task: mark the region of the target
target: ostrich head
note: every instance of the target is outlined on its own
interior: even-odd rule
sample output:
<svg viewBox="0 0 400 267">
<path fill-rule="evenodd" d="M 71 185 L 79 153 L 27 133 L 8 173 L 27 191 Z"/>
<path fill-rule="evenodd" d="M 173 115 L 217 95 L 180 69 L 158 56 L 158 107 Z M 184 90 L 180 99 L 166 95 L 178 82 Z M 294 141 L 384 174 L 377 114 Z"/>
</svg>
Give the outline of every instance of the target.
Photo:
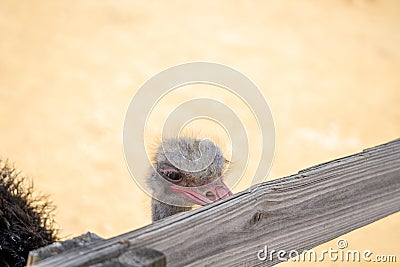
<svg viewBox="0 0 400 267">
<path fill-rule="evenodd" d="M 180 138 L 167 139 L 161 143 L 154 157 L 154 162 L 147 179 L 148 184 L 151 189 L 153 194 L 152 205 L 152 219 L 155 221 L 179 212 L 190 210 L 192 206 L 197 205 L 203 206 L 224 198 L 232 194 L 226 185 L 222 181 L 227 162 L 218 146 L 208 140 L 202 140 L 184 137 Z"/>
</svg>

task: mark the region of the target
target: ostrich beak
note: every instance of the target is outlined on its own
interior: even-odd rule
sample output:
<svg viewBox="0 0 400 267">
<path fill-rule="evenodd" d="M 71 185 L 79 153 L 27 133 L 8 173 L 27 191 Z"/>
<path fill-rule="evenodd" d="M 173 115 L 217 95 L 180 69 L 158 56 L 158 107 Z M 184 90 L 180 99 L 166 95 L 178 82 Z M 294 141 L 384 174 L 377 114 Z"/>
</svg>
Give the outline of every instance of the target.
<svg viewBox="0 0 400 267">
<path fill-rule="evenodd" d="M 184 187 L 175 185 L 169 187 L 173 191 L 182 194 L 188 198 L 196 204 L 203 206 L 210 204 L 218 200 L 223 199 L 233 194 L 226 185 L 221 181 L 217 181 L 207 185 L 196 188 L 197 187 Z"/>
</svg>

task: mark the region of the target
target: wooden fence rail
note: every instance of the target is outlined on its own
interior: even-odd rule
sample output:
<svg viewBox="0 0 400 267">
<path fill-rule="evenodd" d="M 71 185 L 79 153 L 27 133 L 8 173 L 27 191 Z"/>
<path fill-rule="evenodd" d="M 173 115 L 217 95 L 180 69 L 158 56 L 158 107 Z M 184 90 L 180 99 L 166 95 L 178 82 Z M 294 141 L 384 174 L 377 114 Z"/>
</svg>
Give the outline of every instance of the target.
<svg viewBox="0 0 400 267">
<path fill-rule="evenodd" d="M 365 150 L 363 152 L 312 167 L 291 176 L 270 181 L 253 187 L 246 191 L 236 194 L 225 200 L 185 213 L 170 217 L 140 229 L 106 240 L 96 241 L 80 247 L 68 250 L 35 263 L 34 267 L 58 266 L 164 266 L 166 261 L 167 266 L 270 266 L 279 262 L 276 255 L 270 260 L 261 261 L 256 254 L 267 245 L 269 250 L 301 251 L 309 249 L 356 229 L 371 223 L 400 210 L 400 138 L 389 143 Z M 153 262 L 146 257 L 146 250 L 150 251 L 149 255 L 155 255 Z M 133 260 L 138 254 L 140 259 L 147 258 L 147 263 Z M 122 259 L 130 257 L 131 261 Z"/>
</svg>

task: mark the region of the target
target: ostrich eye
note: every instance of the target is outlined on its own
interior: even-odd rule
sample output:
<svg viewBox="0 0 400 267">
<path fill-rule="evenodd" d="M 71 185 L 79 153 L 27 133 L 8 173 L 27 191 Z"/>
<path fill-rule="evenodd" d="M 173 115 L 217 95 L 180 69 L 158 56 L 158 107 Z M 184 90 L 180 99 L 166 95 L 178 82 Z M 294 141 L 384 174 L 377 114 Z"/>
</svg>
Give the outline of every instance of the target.
<svg viewBox="0 0 400 267">
<path fill-rule="evenodd" d="M 163 175 L 165 175 L 167 179 L 175 183 L 180 182 L 182 179 L 182 175 L 180 173 L 176 172 L 167 172 Z"/>
<path fill-rule="evenodd" d="M 158 171 L 164 178 L 171 182 L 176 183 L 180 182 L 183 178 L 183 177 L 179 170 L 176 168 L 168 164 L 163 164 L 159 166 Z"/>
</svg>

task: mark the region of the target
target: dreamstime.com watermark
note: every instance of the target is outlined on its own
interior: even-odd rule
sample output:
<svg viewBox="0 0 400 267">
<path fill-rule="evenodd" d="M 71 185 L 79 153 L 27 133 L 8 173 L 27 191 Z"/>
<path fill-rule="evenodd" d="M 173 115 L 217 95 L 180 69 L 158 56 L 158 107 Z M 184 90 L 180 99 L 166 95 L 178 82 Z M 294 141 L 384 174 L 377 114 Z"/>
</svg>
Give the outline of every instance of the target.
<svg viewBox="0 0 400 267">
<path fill-rule="evenodd" d="M 266 244 L 263 249 L 262 249 L 257 252 L 257 258 L 261 261 L 271 261 L 276 260 L 280 261 L 303 262 L 321 262 L 325 261 L 340 262 L 369 262 L 392 263 L 396 263 L 397 259 L 396 255 L 376 255 L 370 250 L 357 250 L 347 249 L 349 243 L 344 239 L 339 239 L 337 242 L 337 248 L 331 248 L 323 250 L 319 252 L 315 251 L 314 249 L 301 251 L 293 250 L 288 251 L 282 250 L 277 251 L 272 249 L 270 250 Z"/>
</svg>

